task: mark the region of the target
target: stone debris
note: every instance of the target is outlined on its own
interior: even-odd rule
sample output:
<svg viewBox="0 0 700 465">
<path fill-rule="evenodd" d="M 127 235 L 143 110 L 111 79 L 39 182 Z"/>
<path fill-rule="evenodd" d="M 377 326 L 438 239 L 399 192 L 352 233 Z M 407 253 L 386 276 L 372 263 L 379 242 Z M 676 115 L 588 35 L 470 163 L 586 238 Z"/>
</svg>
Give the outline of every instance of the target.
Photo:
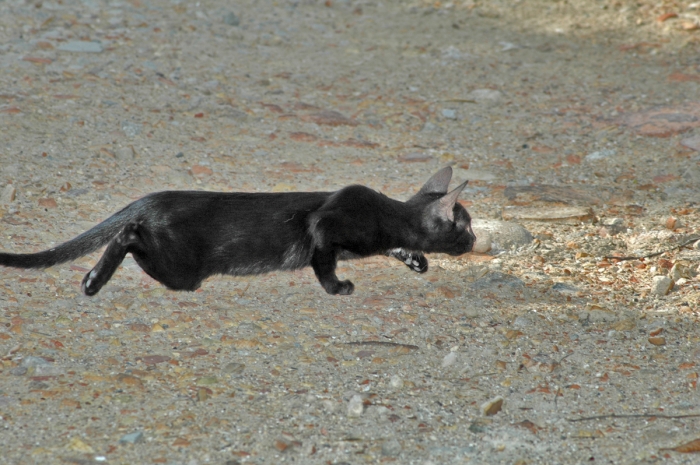
<svg viewBox="0 0 700 465">
<path fill-rule="evenodd" d="M 502 216 L 504 220 L 536 221 L 566 224 L 578 224 L 582 222 L 592 222 L 595 218 L 593 211 L 590 207 L 531 207 L 505 206 L 502 212 Z"/>
</svg>

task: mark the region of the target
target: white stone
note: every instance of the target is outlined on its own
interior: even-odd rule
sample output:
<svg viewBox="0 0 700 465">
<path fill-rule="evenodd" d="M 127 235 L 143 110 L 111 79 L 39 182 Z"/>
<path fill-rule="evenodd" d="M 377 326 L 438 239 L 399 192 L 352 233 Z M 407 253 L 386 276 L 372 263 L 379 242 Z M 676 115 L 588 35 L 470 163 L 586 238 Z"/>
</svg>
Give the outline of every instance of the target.
<svg viewBox="0 0 700 465">
<path fill-rule="evenodd" d="M 454 364 L 457 358 L 457 353 L 455 352 L 450 352 L 443 358 L 442 363 L 442 367 L 444 368 L 446 367 Z"/>
<path fill-rule="evenodd" d="M 500 91 L 489 89 L 477 89 L 469 93 L 469 98 L 479 103 L 496 103 L 500 101 L 502 97 L 502 93 Z"/>
<path fill-rule="evenodd" d="M 476 241 L 473 247 L 473 252 L 478 253 L 483 253 L 481 254 L 488 253 L 492 248 L 492 239 L 490 234 L 484 230 L 485 231 L 480 231 L 476 237 Z"/>
<path fill-rule="evenodd" d="M 513 326 L 516 327 L 520 328 L 524 328 L 528 327 L 532 325 L 532 323 L 531 319 L 526 316 L 522 315 L 516 318 L 513 322 Z"/>
<path fill-rule="evenodd" d="M 402 379 L 402 378 L 397 375 L 393 375 L 390 379 L 389 384 L 390 387 L 394 389 L 400 389 L 403 387 L 404 383 Z"/>
<path fill-rule="evenodd" d="M 349 417 L 358 417 L 362 415 L 364 408 L 362 396 L 358 394 L 354 394 L 349 401 L 347 407 L 347 413 Z"/>
<path fill-rule="evenodd" d="M 651 292 L 659 296 L 664 296 L 672 289 L 673 281 L 669 277 L 665 276 L 655 276 L 652 280 Z"/>
<path fill-rule="evenodd" d="M 531 243 L 534 237 L 523 227 L 517 223 L 488 219 L 474 219 L 472 222 L 472 228 L 477 238 L 477 243 L 480 248 L 487 248 L 480 240 L 480 236 L 484 236 L 483 241 L 490 240 L 490 250 L 496 252 L 518 248 Z"/>
<path fill-rule="evenodd" d="M 587 155 L 583 160 L 590 161 L 595 161 L 610 158 L 616 155 L 616 150 L 612 149 L 606 149 L 594 152 Z"/>
</svg>

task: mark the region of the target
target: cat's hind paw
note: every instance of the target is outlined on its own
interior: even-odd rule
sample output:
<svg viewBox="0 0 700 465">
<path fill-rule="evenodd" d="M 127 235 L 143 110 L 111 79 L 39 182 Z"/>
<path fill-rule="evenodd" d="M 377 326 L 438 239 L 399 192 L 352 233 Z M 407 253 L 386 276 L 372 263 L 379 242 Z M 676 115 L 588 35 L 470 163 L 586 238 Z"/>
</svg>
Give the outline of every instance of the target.
<svg viewBox="0 0 700 465">
<path fill-rule="evenodd" d="M 81 289 L 86 296 L 92 296 L 98 293 L 104 283 L 101 283 L 95 269 L 94 269 L 87 273 L 82 281 L 81 285 Z"/>
</svg>

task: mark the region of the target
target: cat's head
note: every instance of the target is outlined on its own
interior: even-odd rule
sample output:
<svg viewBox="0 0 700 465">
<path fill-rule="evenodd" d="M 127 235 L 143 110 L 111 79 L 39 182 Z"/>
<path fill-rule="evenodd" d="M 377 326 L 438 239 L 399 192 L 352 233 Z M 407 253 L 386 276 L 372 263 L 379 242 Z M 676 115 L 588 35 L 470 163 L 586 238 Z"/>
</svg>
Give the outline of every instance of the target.
<svg viewBox="0 0 700 465">
<path fill-rule="evenodd" d="M 448 193 L 448 188 L 452 175 L 452 168 L 448 166 L 435 173 L 408 202 L 420 206 L 421 214 L 421 225 L 425 233 L 422 251 L 445 253 L 452 255 L 459 255 L 472 251 L 476 238 L 471 226 L 471 217 L 465 208 L 457 201 L 460 194 L 469 181 L 466 181 Z"/>
</svg>

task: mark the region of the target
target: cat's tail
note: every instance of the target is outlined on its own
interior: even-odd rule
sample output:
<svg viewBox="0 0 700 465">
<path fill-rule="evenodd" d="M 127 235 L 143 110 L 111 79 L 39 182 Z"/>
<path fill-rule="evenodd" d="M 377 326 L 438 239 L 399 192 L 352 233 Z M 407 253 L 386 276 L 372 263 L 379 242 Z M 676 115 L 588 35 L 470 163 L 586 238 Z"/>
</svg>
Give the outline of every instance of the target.
<svg viewBox="0 0 700 465">
<path fill-rule="evenodd" d="M 135 216 L 131 208 L 132 204 L 82 234 L 71 240 L 47 250 L 35 253 L 22 254 L 4 253 L 0 252 L 0 265 L 19 268 L 45 268 L 73 260 L 88 254 L 107 244 L 120 230 L 128 222 Z"/>
</svg>

